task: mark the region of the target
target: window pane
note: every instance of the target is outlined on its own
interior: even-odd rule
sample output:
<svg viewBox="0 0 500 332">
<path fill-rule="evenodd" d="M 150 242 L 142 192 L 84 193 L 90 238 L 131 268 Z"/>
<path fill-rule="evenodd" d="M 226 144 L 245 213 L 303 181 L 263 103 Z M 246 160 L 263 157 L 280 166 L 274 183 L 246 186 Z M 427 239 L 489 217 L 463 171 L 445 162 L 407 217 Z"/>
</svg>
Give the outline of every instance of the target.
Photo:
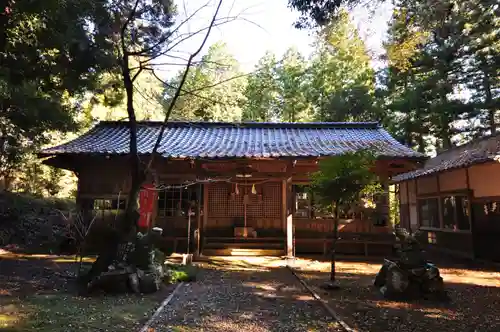
<svg viewBox="0 0 500 332">
<path fill-rule="evenodd" d="M 470 228 L 469 217 L 470 212 L 469 209 L 468 198 L 464 196 L 458 196 L 457 198 L 456 196 L 457 222 L 457 226 L 459 230 L 469 230 Z"/>
<path fill-rule="evenodd" d="M 307 191 L 307 187 L 303 185 L 293 185 L 292 188 L 293 195 L 294 213 L 294 217 L 305 218 L 310 218 L 311 202 L 310 195 Z"/>
<path fill-rule="evenodd" d="M 103 206 L 104 204 L 102 199 L 98 199 L 94 200 L 94 205 L 93 209 L 95 210 L 99 210 L 103 209 Z"/>
<path fill-rule="evenodd" d="M 103 200 L 103 209 L 107 210 L 111 210 L 112 206 L 112 201 L 110 199 L 107 199 Z"/>
<path fill-rule="evenodd" d="M 442 198 L 442 206 L 443 218 L 444 228 L 449 229 L 456 229 L 455 213 L 456 207 L 456 198 L 453 196 L 450 196 Z"/>
<path fill-rule="evenodd" d="M 420 222 L 421 226 L 439 228 L 440 226 L 438 214 L 438 198 L 429 198 L 427 199 L 419 199 L 419 212 Z"/>
</svg>

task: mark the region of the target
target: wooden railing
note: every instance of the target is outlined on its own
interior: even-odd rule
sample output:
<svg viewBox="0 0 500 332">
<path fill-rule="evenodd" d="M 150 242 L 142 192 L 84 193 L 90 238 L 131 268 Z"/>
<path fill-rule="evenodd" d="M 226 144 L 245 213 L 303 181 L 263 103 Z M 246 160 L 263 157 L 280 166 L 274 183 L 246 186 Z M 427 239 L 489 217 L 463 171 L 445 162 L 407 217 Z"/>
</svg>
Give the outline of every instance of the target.
<svg viewBox="0 0 500 332">
<path fill-rule="evenodd" d="M 339 239 L 336 241 L 338 253 L 342 253 L 342 249 L 338 246 L 347 245 L 357 245 L 362 247 L 362 252 L 365 256 L 369 256 L 371 254 L 370 247 L 378 246 L 379 247 L 386 247 L 381 251 L 384 253 L 390 253 L 395 242 L 395 237 L 391 234 L 358 233 L 352 233 L 343 232 L 339 233 Z M 322 246 L 322 252 L 324 256 L 330 251 L 333 245 L 333 239 L 330 234 L 329 236 L 310 238 L 312 237 L 294 237 L 295 245 L 304 245 L 311 244 L 314 246 Z"/>
</svg>

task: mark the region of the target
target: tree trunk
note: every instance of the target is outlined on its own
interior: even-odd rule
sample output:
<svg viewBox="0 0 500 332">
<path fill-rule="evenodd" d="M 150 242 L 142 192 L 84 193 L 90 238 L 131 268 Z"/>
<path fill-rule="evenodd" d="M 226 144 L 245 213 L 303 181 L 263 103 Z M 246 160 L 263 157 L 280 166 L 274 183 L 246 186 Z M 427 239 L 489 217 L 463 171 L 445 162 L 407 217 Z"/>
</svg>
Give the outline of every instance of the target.
<svg viewBox="0 0 500 332">
<path fill-rule="evenodd" d="M 334 202 L 334 224 L 333 237 L 331 255 L 331 265 L 330 280 L 333 284 L 336 280 L 336 268 L 335 264 L 336 260 L 336 245 L 338 237 L 338 223 L 339 225 L 338 216 L 339 216 L 338 209 L 338 202 Z"/>
<path fill-rule="evenodd" d="M 130 152 L 131 186 L 128 194 L 125 212 L 119 222 L 115 233 L 107 240 L 107 244 L 99 253 L 98 257 L 92 266 L 88 274 L 82 281 L 86 284 L 107 270 L 109 265 L 115 260 L 120 259 L 118 256 L 118 251 L 120 244 L 128 241 L 133 231 L 137 226 L 137 222 L 139 217 L 138 204 L 138 199 L 141 188 L 146 176 L 145 171 L 141 166 L 140 158 L 138 154 L 137 145 L 137 122 L 133 105 L 133 83 L 130 76 L 130 72 L 128 60 L 128 55 L 123 56 L 122 71 L 127 98 L 127 111 L 129 119 L 130 139 Z"/>
</svg>

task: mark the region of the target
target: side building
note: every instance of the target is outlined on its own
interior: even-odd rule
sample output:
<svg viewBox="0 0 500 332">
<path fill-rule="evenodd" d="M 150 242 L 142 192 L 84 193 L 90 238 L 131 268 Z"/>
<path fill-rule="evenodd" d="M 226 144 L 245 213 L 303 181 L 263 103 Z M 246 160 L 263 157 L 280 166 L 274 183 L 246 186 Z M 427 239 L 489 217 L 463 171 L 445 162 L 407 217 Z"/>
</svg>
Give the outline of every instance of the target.
<svg viewBox="0 0 500 332">
<path fill-rule="evenodd" d="M 428 160 L 422 168 L 393 177 L 392 183 L 398 185 L 401 226 L 413 232 L 419 230 L 422 241 L 428 244 L 430 248 L 460 256 L 500 261 L 500 247 L 497 242 L 500 238 L 500 134 L 479 139 L 443 152 Z"/>
</svg>

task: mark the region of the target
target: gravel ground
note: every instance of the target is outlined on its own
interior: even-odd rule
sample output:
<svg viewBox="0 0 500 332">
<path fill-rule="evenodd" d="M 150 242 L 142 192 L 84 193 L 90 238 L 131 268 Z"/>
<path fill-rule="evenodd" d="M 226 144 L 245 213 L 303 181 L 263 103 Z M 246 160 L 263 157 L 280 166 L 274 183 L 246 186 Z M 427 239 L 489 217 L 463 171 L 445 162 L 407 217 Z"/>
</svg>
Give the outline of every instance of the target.
<svg viewBox="0 0 500 332">
<path fill-rule="evenodd" d="M 290 272 L 286 268 L 275 266 L 267 268 L 242 262 L 233 261 L 224 263 L 214 262 L 204 264 L 198 276 L 198 281 L 181 286 L 177 293 L 152 326 L 154 332 L 175 331 L 218 331 L 222 332 L 231 331 L 262 332 L 267 331 L 343 331 L 339 324 L 332 319 L 319 303 L 315 301 Z"/>
<path fill-rule="evenodd" d="M 321 290 L 320 285 L 329 277 L 330 263 L 325 261 L 299 260 L 295 262 L 296 269 L 301 277 L 346 320 L 349 325 L 362 331 L 379 332 L 403 332 L 407 331 L 416 332 L 440 331 L 447 332 L 500 332 L 500 270 L 494 267 L 477 266 L 467 263 L 448 261 L 436 262 L 443 277 L 450 301 L 445 303 L 427 300 L 403 301 L 395 301 L 384 299 L 378 290 L 373 287 L 373 280 L 382 263 L 375 261 L 345 261 L 337 262 L 337 282 L 341 286 L 340 290 L 329 292 Z"/>
</svg>

